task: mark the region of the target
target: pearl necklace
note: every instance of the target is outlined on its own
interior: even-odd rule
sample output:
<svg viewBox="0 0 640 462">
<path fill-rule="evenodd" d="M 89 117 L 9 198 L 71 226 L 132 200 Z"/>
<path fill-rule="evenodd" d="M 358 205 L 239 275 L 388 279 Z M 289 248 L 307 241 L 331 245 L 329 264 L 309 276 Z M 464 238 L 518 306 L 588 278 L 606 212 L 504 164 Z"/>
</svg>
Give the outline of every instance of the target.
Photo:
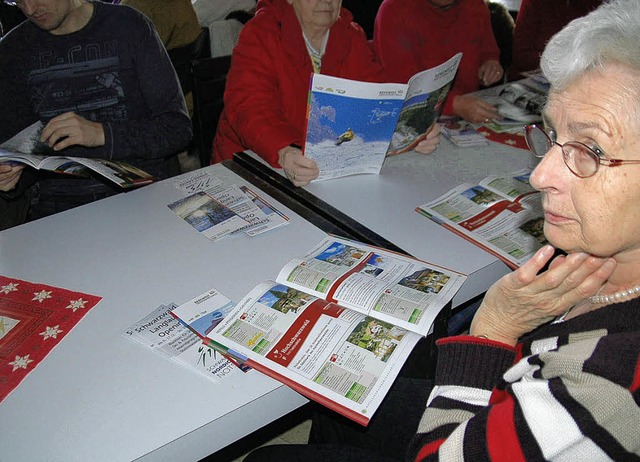
<svg viewBox="0 0 640 462">
<path fill-rule="evenodd" d="M 606 304 L 614 302 L 618 302 L 639 294 L 640 294 L 640 285 L 632 288 L 605 295 L 596 294 L 596 295 L 589 297 L 589 301 L 594 304 Z"/>
</svg>

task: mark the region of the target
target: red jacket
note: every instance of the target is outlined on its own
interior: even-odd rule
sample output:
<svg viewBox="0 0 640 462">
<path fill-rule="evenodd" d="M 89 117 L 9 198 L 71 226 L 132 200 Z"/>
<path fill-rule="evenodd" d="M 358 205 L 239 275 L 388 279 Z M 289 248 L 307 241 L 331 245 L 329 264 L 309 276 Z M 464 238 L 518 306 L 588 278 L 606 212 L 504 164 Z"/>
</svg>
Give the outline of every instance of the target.
<svg viewBox="0 0 640 462">
<path fill-rule="evenodd" d="M 480 85 L 478 71 L 481 64 L 488 60 L 499 60 L 499 50 L 494 37 L 488 8 L 482 0 L 459 0 L 447 10 L 440 10 L 427 0 L 383 0 L 376 18 L 373 38 L 375 50 L 384 68 L 385 80 L 395 82 L 406 83 L 415 73 L 441 64 L 459 52 L 463 53 L 456 77 L 443 111 L 444 114 L 452 114 L 453 96 L 463 94 L 478 90 Z"/>
<path fill-rule="evenodd" d="M 514 31 L 512 61 L 509 77 L 513 79 L 522 78 L 521 72 L 538 69 L 541 55 L 549 39 L 573 19 L 587 14 L 602 4 L 603 0 L 577 0 L 569 1 L 547 0 L 523 0 L 518 13 Z"/>
<path fill-rule="evenodd" d="M 300 24 L 291 5 L 285 0 L 259 0 L 256 15 L 244 26 L 233 52 L 231 68 L 228 74 L 224 99 L 225 107 L 219 122 L 213 148 L 212 163 L 231 158 L 234 153 L 248 149 L 257 153 L 274 167 L 278 166 L 278 150 L 291 144 L 303 145 L 306 128 L 306 114 L 310 79 L 313 72 L 312 64 L 304 41 Z M 381 69 L 368 45 L 362 28 L 351 20 L 353 15 L 343 8 L 339 19 L 331 28 L 321 70 L 323 74 L 359 80 L 375 81 L 380 79 Z"/>
</svg>

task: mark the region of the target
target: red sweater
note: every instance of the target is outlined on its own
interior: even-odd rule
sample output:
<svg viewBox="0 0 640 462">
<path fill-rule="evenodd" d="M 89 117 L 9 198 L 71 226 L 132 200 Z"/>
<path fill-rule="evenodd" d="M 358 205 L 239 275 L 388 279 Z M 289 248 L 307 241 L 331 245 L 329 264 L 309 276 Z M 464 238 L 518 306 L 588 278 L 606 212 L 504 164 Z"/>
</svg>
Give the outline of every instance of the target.
<svg viewBox="0 0 640 462">
<path fill-rule="evenodd" d="M 227 79 L 224 101 L 225 108 L 219 122 L 213 148 L 213 163 L 232 158 L 234 153 L 248 149 L 254 151 L 274 167 L 278 166 L 278 150 L 290 144 L 303 144 L 306 127 L 306 114 L 310 79 L 313 72 L 312 64 L 304 41 L 300 24 L 291 5 L 285 0 L 259 0 L 256 15 L 244 26 L 232 56 L 232 64 Z M 321 73 L 350 79 L 374 81 L 380 79 L 380 67 L 366 41 L 365 35 L 361 27 L 352 21 L 352 14 L 343 8 L 340 17 L 332 27 L 322 62 Z"/>
<path fill-rule="evenodd" d="M 427 0 L 384 0 L 377 14 L 374 31 L 374 44 L 375 50 L 384 67 L 385 80 L 404 83 L 417 72 L 433 67 L 446 61 L 458 52 L 463 54 L 456 78 L 444 109 L 444 114 L 452 114 L 453 96 L 478 90 L 480 83 L 478 72 L 480 65 L 487 60 L 499 60 L 499 51 L 492 29 L 489 10 L 482 0 L 460 0 L 447 10 L 439 10 Z"/>
<path fill-rule="evenodd" d="M 602 4 L 603 0 L 523 0 L 518 13 L 514 32 L 513 55 L 512 64 L 510 70 L 510 78 L 521 78 L 520 72 L 538 69 L 540 56 L 544 49 L 548 40 L 571 20 L 585 15 Z"/>
</svg>

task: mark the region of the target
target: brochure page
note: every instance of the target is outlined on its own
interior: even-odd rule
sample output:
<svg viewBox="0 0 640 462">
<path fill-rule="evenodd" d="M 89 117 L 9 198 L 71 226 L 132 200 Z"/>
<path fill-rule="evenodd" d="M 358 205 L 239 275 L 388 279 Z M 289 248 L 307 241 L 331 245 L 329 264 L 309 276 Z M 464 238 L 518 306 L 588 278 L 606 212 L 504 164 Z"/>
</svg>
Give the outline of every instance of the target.
<svg viewBox="0 0 640 462">
<path fill-rule="evenodd" d="M 307 396 L 366 426 L 366 424 L 386 394 L 409 354 L 421 336 L 401 328 L 342 307 L 273 281 L 269 281 L 256 286 L 208 336 L 213 341 L 227 346 L 230 353 L 246 364 L 279 380 Z"/>
<path fill-rule="evenodd" d="M 528 183 L 528 173 L 518 172 L 506 177 L 488 177 L 476 185 L 468 183 L 460 185 L 434 201 L 419 206 L 416 210 L 476 244 L 500 258 L 512 268 L 519 267 L 546 243 L 543 230 L 544 218 L 539 195 Z"/>
<path fill-rule="evenodd" d="M 426 336 L 437 314 L 450 301 L 466 279 L 463 274 L 400 254 L 329 235 L 304 257 L 290 261 L 277 276 L 276 281 L 298 290 L 335 303 Z"/>
</svg>

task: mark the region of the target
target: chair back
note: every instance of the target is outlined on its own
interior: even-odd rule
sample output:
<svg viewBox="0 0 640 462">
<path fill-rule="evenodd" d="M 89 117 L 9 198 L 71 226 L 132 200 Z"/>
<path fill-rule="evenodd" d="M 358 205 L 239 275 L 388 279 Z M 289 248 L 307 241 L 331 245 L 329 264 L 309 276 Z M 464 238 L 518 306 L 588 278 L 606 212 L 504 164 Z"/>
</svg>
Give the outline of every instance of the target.
<svg viewBox="0 0 640 462">
<path fill-rule="evenodd" d="M 202 27 L 198 38 L 193 42 L 185 46 L 168 50 L 169 57 L 176 71 L 182 90 L 185 95 L 193 90 L 192 63 L 193 60 L 206 58 L 211 56 L 210 39 L 210 33 L 208 27 Z"/>
<path fill-rule="evenodd" d="M 194 60 L 192 64 L 193 90 L 194 116 L 194 137 L 198 145 L 200 161 L 202 166 L 209 165 L 212 151 L 212 145 L 220 116 L 224 106 L 224 94 L 227 76 L 231 63 L 231 55 L 218 57 Z"/>
</svg>

